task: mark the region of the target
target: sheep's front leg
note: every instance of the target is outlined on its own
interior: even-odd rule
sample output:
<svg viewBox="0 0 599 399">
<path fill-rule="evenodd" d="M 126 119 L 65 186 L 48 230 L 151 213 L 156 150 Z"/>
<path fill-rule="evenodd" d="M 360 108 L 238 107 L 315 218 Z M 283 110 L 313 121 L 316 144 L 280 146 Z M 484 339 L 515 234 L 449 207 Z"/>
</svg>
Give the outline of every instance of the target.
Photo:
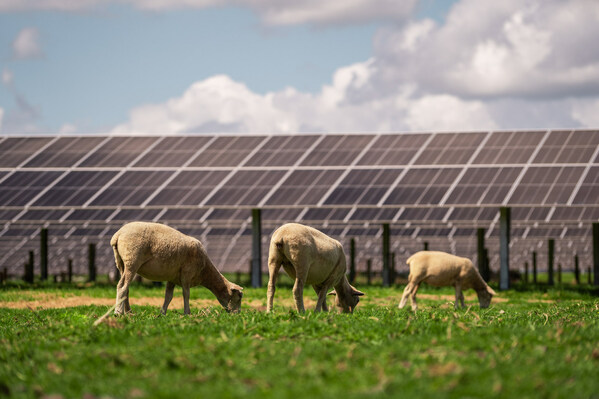
<svg viewBox="0 0 599 399">
<path fill-rule="evenodd" d="M 455 300 L 454 309 L 458 310 L 459 303 L 461 300 L 461 306 L 464 307 L 464 300 L 460 282 L 456 282 L 455 287 Z"/>
<path fill-rule="evenodd" d="M 190 288 L 189 284 L 183 284 L 182 287 L 183 296 L 184 304 L 184 314 L 189 316 L 190 312 L 190 307 L 189 303 L 190 293 Z"/>
<path fill-rule="evenodd" d="M 267 294 L 267 312 L 271 312 L 273 309 L 274 298 L 276 287 L 276 282 L 281 265 L 281 263 L 277 261 L 273 259 L 269 261 L 269 278 Z"/>
<path fill-rule="evenodd" d="M 165 295 L 165 299 L 162 307 L 161 314 L 166 315 L 168 307 L 173 297 L 173 295 L 175 284 L 169 281 L 166 285 Z"/>
<path fill-rule="evenodd" d="M 325 285 L 315 285 L 313 286 L 318 296 L 317 303 L 315 308 L 315 312 L 318 312 L 323 311 L 328 312 L 328 307 L 326 301 L 327 294 L 329 287 Z"/>
</svg>

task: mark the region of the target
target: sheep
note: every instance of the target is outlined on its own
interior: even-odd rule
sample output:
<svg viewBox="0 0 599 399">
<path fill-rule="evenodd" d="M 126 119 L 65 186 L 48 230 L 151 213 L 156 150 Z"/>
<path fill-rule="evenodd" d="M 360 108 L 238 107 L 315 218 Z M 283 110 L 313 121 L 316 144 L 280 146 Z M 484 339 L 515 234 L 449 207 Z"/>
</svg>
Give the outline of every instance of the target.
<svg viewBox="0 0 599 399">
<path fill-rule="evenodd" d="M 473 288 L 477 292 L 479 303 L 481 308 L 487 308 L 490 304 L 493 295 L 496 295 L 495 291 L 487 285 L 469 259 L 452 255 L 447 253 L 436 251 L 420 251 L 408 258 L 407 263 L 410 268 L 408 283 L 404 290 L 401 300 L 398 307 L 402 309 L 410 297 L 412 309 L 417 311 L 416 294 L 419 287 L 420 283 L 424 281 L 433 286 L 449 286 L 453 285 L 455 288 L 455 299 L 454 308 L 458 309 L 458 301 L 461 302 L 461 306 L 464 307 L 464 297 L 461 289 Z"/>
<path fill-rule="evenodd" d="M 201 242 L 170 227 L 159 223 L 133 222 L 124 225 L 113 236 L 110 243 L 113 248 L 116 263 L 121 275 L 117 288 L 115 314 L 121 314 L 131 311 L 129 300 L 129 286 L 136 273 L 150 280 L 157 281 L 166 281 L 165 299 L 161 311 L 164 316 L 172 299 L 175 285 L 181 286 L 183 291 L 184 307 L 184 314 L 190 314 L 189 299 L 190 287 L 201 285 L 212 291 L 220 303 L 227 311 L 238 312 L 240 307 L 243 287 L 230 282 L 218 271 L 209 258 Z"/>
<path fill-rule="evenodd" d="M 304 313 L 303 290 L 305 284 L 311 284 L 319 297 L 314 311 L 328 311 L 326 300 L 327 292 L 332 286 L 334 290 L 328 295 L 336 295 L 335 304 L 343 313 L 352 313 L 359 301 L 359 297 L 365 295 L 350 285 L 346 277 L 346 258 L 341 244 L 323 233 L 311 227 L 295 223 L 288 223 L 278 228 L 272 235 L 270 243 L 268 264 L 269 270 L 269 278 L 267 294 L 267 312 L 272 312 L 276 280 L 281 266 L 295 281 L 293 288 L 293 294 L 298 312 Z"/>
</svg>

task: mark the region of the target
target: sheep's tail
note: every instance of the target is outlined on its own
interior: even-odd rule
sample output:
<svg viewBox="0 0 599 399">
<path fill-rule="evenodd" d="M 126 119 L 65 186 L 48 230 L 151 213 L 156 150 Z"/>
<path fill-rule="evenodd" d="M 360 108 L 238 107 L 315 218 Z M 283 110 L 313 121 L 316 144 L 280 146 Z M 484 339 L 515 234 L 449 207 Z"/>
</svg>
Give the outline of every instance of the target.
<svg viewBox="0 0 599 399">
<path fill-rule="evenodd" d="M 406 263 L 409 267 L 411 263 L 412 262 L 415 255 L 415 254 L 411 256 L 406 260 Z"/>
<path fill-rule="evenodd" d="M 284 243 L 283 239 L 279 239 L 281 240 L 275 242 L 275 246 L 279 252 L 283 253 Z"/>
<path fill-rule="evenodd" d="M 116 266 L 122 276 L 124 272 L 124 263 L 121 257 L 117 247 L 118 243 L 118 234 L 115 234 L 112 238 L 110 243 L 113 249 L 114 253 Z"/>
</svg>

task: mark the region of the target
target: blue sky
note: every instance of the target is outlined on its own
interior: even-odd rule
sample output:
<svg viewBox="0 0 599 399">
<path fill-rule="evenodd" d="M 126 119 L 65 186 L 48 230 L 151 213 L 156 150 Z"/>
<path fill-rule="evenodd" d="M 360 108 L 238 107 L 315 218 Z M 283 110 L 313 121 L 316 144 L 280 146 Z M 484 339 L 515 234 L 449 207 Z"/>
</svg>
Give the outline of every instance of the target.
<svg viewBox="0 0 599 399">
<path fill-rule="evenodd" d="M 599 127 L 599 52 L 585 50 L 583 45 L 599 36 L 597 3 L 587 0 L 567 1 L 506 1 L 499 5 L 486 0 L 406 1 L 401 7 L 388 0 L 362 0 L 350 3 L 300 0 L 289 7 L 270 0 L 175 1 L 155 0 L 113 1 L 84 0 L 74 3 L 66 0 L 0 0 L 0 133 L 113 132 L 142 133 L 221 132 L 386 131 L 510 129 L 519 128 Z M 574 22 L 553 17 L 555 12 L 570 13 Z"/>
<path fill-rule="evenodd" d="M 15 85 L 23 96 L 40 109 L 44 121 L 54 130 L 66 121 L 92 126 L 110 126 L 126 119 L 129 108 L 148 102 L 158 102 L 179 95 L 193 82 L 218 74 L 225 74 L 244 83 L 256 93 L 282 89 L 290 85 L 304 91 L 317 91 L 331 76 L 337 67 L 366 59 L 370 56 L 374 24 L 327 29 L 316 29 L 306 26 L 262 28 L 256 15 L 249 10 L 234 7 L 194 10 L 177 10 L 158 13 L 136 10 L 124 5 L 111 7 L 99 13 L 24 12 L 0 15 L 0 30 L 3 66 L 13 72 Z M 12 56 L 11 42 L 23 28 L 34 27 L 39 31 L 43 55 L 36 59 L 14 60 Z M 14 99 L 8 90 L 2 90 L 0 104 L 9 108 Z"/>
</svg>

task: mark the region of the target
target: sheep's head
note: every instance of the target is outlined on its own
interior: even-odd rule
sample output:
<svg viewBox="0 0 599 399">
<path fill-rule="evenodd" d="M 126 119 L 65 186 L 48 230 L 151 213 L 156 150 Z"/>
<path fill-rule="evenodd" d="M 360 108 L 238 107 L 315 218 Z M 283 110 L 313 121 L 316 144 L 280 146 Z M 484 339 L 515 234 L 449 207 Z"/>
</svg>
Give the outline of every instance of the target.
<svg viewBox="0 0 599 399">
<path fill-rule="evenodd" d="M 480 306 L 482 308 L 488 308 L 490 305 L 493 296 L 497 293 L 491 288 L 487 285 L 485 289 L 482 290 L 477 292 Z"/>
<path fill-rule="evenodd" d="M 352 313 L 359 302 L 360 301 L 359 297 L 364 295 L 364 293 L 360 291 L 349 285 L 349 287 L 344 289 L 342 293 L 337 293 L 335 290 L 330 292 L 328 295 L 335 295 L 335 305 L 339 308 L 341 312 L 346 313 Z"/>
<path fill-rule="evenodd" d="M 235 313 L 239 312 L 243 295 L 243 287 L 236 284 L 231 284 L 229 288 L 230 292 L 230 298 L 228 303 L 225 309 L 229 312 Z"/>
</svg>

